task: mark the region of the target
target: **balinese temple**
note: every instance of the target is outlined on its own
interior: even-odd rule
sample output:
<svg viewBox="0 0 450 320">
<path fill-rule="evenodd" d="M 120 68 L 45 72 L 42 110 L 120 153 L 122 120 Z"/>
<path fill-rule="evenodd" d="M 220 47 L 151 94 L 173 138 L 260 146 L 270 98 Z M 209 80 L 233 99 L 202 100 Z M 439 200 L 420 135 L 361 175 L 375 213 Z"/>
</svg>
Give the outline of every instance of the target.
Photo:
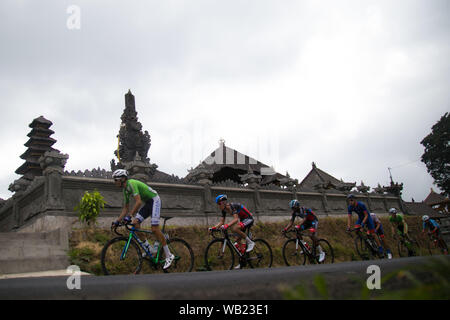
<svg viewBox="0 0 450 320">
<path fill-rule="evenodd" d="M 286 178 L 286 176 L 276 172 L 273 168 L 253 158 L 239 152 L 225 145 L 225 142 L 222 138 L 219 142 L 219 147 L 215 150 L 195 168 L 191 168 L 188 175 L 184 179 L 188 181 L 195 182 L 199 172 L 203 171 L 212 172 L 212 183 L 218 183 L 224 181 L 231 181 L 242 185 L 244 182 L 242 178 L 249 174 L 255 175 L 261 178 L 260 185 L 271 184 L 279 184 L 281 180 Z"/>
<path fill-rule="evenodd" d="M 318 168 L 314 162 L 312 164 L 312 168 L 305 178 L 300 182 L 298 190 L 300 191 L 309 192 L 325 191 L 329 192 L 333 191 L 339 193 L 348 193 L 352 188 L 356 186 L 356 182 L 354 183 L 345 182 L 334 177 L 322 170 Z"/>
<path fill-rule="evenodd" d="M 20 166 L 14 173 L 24 176 L 22 178 L 31 182 L 35 176 L 42 176 L 42 168 L 40 167 L 39 158 L 47 151 L 59 151 L 51 147 L 56 143 L 56 140 L 50 137 L 54 132 L 50 129 L 52 122 L 46 119 L 42 115 L 32 121 L 29 127 L 32 128 L 31 132 L 27 135 L 30 139 L 24 144 L 28 149 L 19 157 L 26 162 Z"/>
</svg>

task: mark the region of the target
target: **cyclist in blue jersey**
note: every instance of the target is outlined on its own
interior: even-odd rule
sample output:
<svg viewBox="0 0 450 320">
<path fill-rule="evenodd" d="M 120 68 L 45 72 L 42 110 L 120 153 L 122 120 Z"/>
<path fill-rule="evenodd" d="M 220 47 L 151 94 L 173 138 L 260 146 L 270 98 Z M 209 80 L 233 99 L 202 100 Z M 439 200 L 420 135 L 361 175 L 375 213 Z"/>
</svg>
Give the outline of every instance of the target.
<svg viewBox="0 0 450 320">
<path fill-rule="evenodd" d="M 444 249 L 444 254 L 447 255 L 448 253 L 446 245 L 440 234 L 440 227 L 438 223 L 433 219 L 431 219 L 428 215 L 424 215 L 422 218 L 423 224 L 423 228 L 422 233 L 423 235 L 428 228 L 428 234 L 434 234 L 439 243 L 439 246 Z"/>
<path fill-rule="evenodd" d="M 348 210 L 348 220 L 347 231 L 350 231 L 352 222 L 352 213 L 354 212 L 358 215 L 358 219 L 354 227 L 359 232 L 362 227 L 367 226 L 368 232 L 373 235 L 375 232 L 375 226 L 373 221 L 367 208 L 364 203 L 356 200 L 354 195 L 351 194 L 346 197 L 349 203 Z M 383 255 L 383 249 L 379 240 L 378 237 L 373 237 L 377 244 L 380 255 Z"/>
<path fill-rule="evenodd" d="M 226 195 L 223 194 L 216 197 L 215 201 L 221 211 L 222 216 L 218 224 L 209 229 L 214 230 L 219 228 L 226 229 L 230 228 L 231 231 L 239 236 L 238 243 L 240 243 L 244 238 L 246 241 L 246 252 L 250 252 L 254 247 L 254 243 L 245 233 L 247 228 L 253 225 L 254 221 L 253 216 L 247 208 L 241 204 L 237 203 L 228 203 Z M 234 219 L 227 224 L 225 224 L 226 215 L 230 214 Z"/>
</svg>

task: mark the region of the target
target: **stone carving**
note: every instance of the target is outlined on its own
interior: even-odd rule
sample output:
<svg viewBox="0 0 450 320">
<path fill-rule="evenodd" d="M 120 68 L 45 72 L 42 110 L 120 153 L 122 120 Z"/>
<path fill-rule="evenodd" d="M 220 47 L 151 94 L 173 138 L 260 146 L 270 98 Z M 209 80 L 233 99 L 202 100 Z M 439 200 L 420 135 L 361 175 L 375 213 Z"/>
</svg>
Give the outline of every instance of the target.
<svg viewBox="0 0 450 320">
<path fill-rule="evenodd" d="M 125 168 L 128 172 L 131 179 L 135 179 L 140 180 L 145 182 L 150 180 L 154 174 L 158 166 L 155 164 L 151 164 L 147 161 L 143 161 L 138 152 L 137 151 L 133 160 L 129 162 L 124 162 Z"/>
<path fill-rule="evenodd" d="M 361 181 L 361 185 L 359 186 L 357 186 L 357 190 L 362 193 L 368 193 L 370 191 L 370 187 L 369 186 L 365 186 L 363 182 L 364 181 Z"/>
<path fill-rule="evenodd" d="M 289 174 L 290 173 L 286 172 L 286 177 L 280 179 L 280 183 L 281 187 L 284 187 L 288 189 L 288 190 L 292 190 L 297 187 L 299 183 L 298 180 L 299 179 L 292 179 Z"/>
<path fill-rule="evenodd" d="M 48 151 L 43 154 L 39 159 L 39 161 L 40 165 L 43 170 L 43 175 L 48 175 L 55 172 L 60 174 L 62 175 L 64 174 L 64 170 L 63 170 L 67 161 L 69 157 L 67 154 L 63 154 L 56 150 L 52 150 L 54 151 Z"/>
<path fill-rule="evenodd" d="M 232 180 L 228 179 L 227 180 L 221 181 L 213 184 L 213 186 L 222 187 L 242 188 L 246 188 L 243 185 L 236 182 Z"/>
<path fill-rule="evenodd" d="M 378 194 L 383 194 L 385 193 L 385 189 L 386 188 L 382 187 L 381 186 L 378 182 L 378 186 L 375 188 L 373 188 L 374 192 Z"/>
<path fill-rule="evenodd" d="M 134 97 L 130 90 L 125 96 L 125 108 L 121 118 L 122 122 L 120 128 L 118 137 L 119 139 L 119 150 L 114 151 L 115 156 L 119 159 L 119 163 L 116 165 L 114 158 L 111 162 L 111 170 L 113 171 L 119 168 L 125 168 L 125 163 L 134 161 L 137 153 L 139 156 L 140 160 L 146 163 L 150 163 L 150 159 L 146 158 L 151 144 L 151 140 L 148 131 L 142 132 L 142 126 L 138 119 L 136 110 Z"/>
<path fill-rule="evenodd" d="M 403 185 L 403 183 L 399 184 L 392 181 L 391 181 L 389 186 L 385 186 L 383 187 L 386 192 L 393 194 L 400 197 L 402 193 Z"/>
<path fill-rule="evenodd" d="M 249 165 L 247 173 L 243 175 L 239 175 L 240 178 L 243 183 L 248 185 L 249 188 L 255 189 L 260 187 L 261 179 L 262 181 L 262 177 L 263 176 L 254 174 L 253 171 Z"/>
<path fill-rule="evenodd" d="M 107 171 L 104 169 L 100 169 L 100 167 L 96 168 L 98 169 L 86 170 L 84 172 L 80 171 L 80 170 L 76 172 L 72 170 L 71 172 L 65 171 L 64 174 L 66 176 L 88 177 L 96 178 L 111 179 L 112 179 L 112 171 Z"/>
<path fill-rule="evenodd" d="M 214 173 L 215 172 L 211 169 L 207 168 L 206 167 L 203 162 L 201 164 L 194 169 L 192 169 L 188 170 L 189 173 L 187 177 L 187 181 L 198 184 L 203 185 L 209 184 L 208 185 L 212 184 L 212 180 Z"/>
</svg>

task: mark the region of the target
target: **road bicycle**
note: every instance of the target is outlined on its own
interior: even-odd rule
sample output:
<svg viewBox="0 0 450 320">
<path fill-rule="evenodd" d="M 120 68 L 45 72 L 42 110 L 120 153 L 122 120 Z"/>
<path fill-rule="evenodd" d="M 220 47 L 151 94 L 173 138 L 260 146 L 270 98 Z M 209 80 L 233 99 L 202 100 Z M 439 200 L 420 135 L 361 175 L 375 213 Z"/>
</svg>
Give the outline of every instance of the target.
<svg viewBox="0 0 450 320">
<path fill-rule="evenodd" d="M 442 254 L 448 254 L 448 249 L 447 245 L 445 241 L 438 238 L 436 234 L 437 233 L 429 232 L 428 233 L 429 240 L 428 243 L 428 250 L 431 256 L 433 254 L 433 250 L 434 252 L 438 247 Z"/>
<path fill-rule="evenodd" d="M 119 236 L 108 241 L 103 248 L 101 255 L 101 264 L 104 275 L 127 274 L 139 274 L 143 266 L 143 261 L 146 260 L 149 264 L 148 272 L 160 272 L 161 270 L 165 273 L 170 272 L 191 272 L 194 265 L 194 253 L 190 246 L 185 240 L 178 238 L 170 238 L 165 231 L 166 221 L 174 217 L 162 217 L 164 220 L 162 231 L 166 239 L 167 244 L 171 253 L 175 256 L 174 260 L 168 269 L 162 269 L 165 260 L 162 256 L 163 250 L 161 242 L 157 247 L 151 244 L 148 249 L 143 245 L 143 241 L 137 236 L 137 232 L 142 233 L 152 234 L 150 230 L 137 229 L 132 225 L 130 221 L 121 222 L 118 226 L 113 227 L 112 230 Z M 117 228 L 123 226 L 127 229 L 128 235 L 126 236 L 118 232 Z"/>
<path fill-rule="evenodd" d="M 385 257 L 384 254 L 379 252 L 377 243 L 373 235 L 362 231 L 360 228 L 355 228 L 348 231 L 351 237 L 351 232 L 356 231 L 356 236 L 354 239 L 356 250 L 361 259 L 366 260 L 370 260 L 374 258 L 379 258 L 381 259 Z"/>
<path fill-rule="evenodd" d="M 238 259 L 239 267 L 241 269 L 247 266 L 251 268 L 271 268 L 273 260 L 272 250 L 269 244 L 264 239 L 252 239 L 252 235 L 249 227 L 247 230 L 247 234 L 251 240 L 255 243 L 253 250 L 249 252 L 246 252 L 246 244 L 233 243 L 226 229 L 221 229 L 211 230 L 211 234 L 214 239 L 207 245 L 204 256 L 205 266 L 208 271 L 217 270 L 229 270 L 233 269 L 235 262 L 235 254 Z M 215 234 L 219 232 L 223 235 L 220 237 L 216 237 Z"/>
<path fill-rule="evenodd" d="M 282 233 L 288 240 L 284 244 L 282 250 L 282 254 L 286 265 L 289 266 L 303 265 L 307 262 L 311 264 L 319 264 L 334 263 L 334 250 L 328 241 L 324 239 L 318 239 L 315 245 L 311 235 L 307 235 L 311 238 L 310 244 L 303 239 L 303 234 L 301 230 L 295 228 L 294 230 L 290 230 Z M 290 238 L 288 234 L 295 232 L 295 238 Z M 325 254 L 323 255 L 321 260 L 321 253 Z"/>
<path fill-rule="evenodd" d="M 404 235 L 399 235 L 398 244 L 398 252 L 400 257 L 408 257 L 415 256 L 419 255 L 420 247 L 417 241 L 409 236 L 408 237 Z"/>
</svg>

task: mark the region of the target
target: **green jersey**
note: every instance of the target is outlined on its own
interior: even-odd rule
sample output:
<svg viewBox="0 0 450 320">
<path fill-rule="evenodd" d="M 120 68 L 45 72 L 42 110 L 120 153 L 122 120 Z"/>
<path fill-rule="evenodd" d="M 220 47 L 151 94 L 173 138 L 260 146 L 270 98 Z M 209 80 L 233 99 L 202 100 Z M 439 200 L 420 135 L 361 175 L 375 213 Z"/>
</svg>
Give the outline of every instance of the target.
<svg viewBox="0 0 450 320">
<path fill-rule="evenodd" d="M 395 224 L 398 225 L 402 225 L 404 223 L 404 219 L 403 214 L 399 213 L 398 213 L 395 215 L 395 219 L 392 215 L 389 217 L 389 220 L 390 222 Z"/>
<path fill-rule="evenodd" d="M 157 196 L 158 195 L 156 191 L 146 184 L 140 181 L 132 179 L 128 179 L 130 180 L 127 180 L 126 185 L 123 191 L 125 204 L 128 204 L 130 200 L 130 196 L 136 197 L 134 196 L 140 195 L 142 201 L 145 202 Z"/>
</svg>

